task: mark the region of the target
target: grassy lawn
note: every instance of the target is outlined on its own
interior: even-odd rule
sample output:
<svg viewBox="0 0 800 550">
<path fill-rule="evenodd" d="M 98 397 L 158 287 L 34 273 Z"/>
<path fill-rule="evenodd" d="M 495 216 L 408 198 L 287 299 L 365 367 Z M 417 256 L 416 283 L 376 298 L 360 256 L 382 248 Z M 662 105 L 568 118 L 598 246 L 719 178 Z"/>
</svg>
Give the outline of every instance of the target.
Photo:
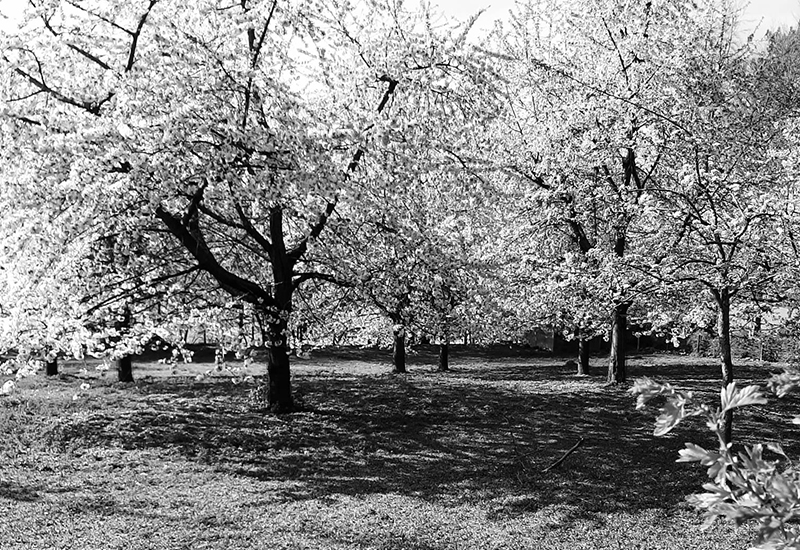
<svg viewBox="0 0 800 550">
<path fill-rule="evenodd" d="M 294 386 L 303 411 L 280 417 L 264 415 L 250 396 L 256 382 L 234 383 L 223 374 L 194 379 L 210 365 L 195 364 L 174 370 L 157 363 L 137 363 L 135 384 L 123 385 L 71 363 L 57 379 L 27 379 L 17 394 L 0 399 L 0 549 L 134 549 L 213 548 L 436 550 L 475 549 L 680 549 L 745 549 L 753 538 L 753 527 L 719 524 L 702 532 L 699 514 L 684 503 L 685 496 L 700 489 L 706 472 L 697 466 L 674 463 L 685 440 L 712 447 L 714 443 L 698 423 L 679 427 L 673 435 L 658 439 L 651 436 L 656 410 L 635 412 L 633 398 L 623 389 L 604 387 L 604 373 L 577 378 L 563 360 L 492 354 L 452 355 L 453 372 L 436 373 L 433 353 L 411 357 L 409 375 L 389 375 L 389 355 L 371 351 L 322 354 L 294 362 Z M 678 356 L 644 356 L 631 359 L 631 376 L 656 376 L 715 398 L 720 382 L 714 361 Z M 800 445 L 788 420 L 798 411 L 798 400 L 774 400 L 737 417 L 733 438 L 747 444 L 763 439 L 782 441 L 790 455 L 800 456 Z M 761 382 L 775 369 L 750 363 L 739 367 L 739 378 Z M 583 437 L 583 443 L 558 467 L 542 472 Z M 77 389 L 88 375 L 92 389 Z"/>
</svg>

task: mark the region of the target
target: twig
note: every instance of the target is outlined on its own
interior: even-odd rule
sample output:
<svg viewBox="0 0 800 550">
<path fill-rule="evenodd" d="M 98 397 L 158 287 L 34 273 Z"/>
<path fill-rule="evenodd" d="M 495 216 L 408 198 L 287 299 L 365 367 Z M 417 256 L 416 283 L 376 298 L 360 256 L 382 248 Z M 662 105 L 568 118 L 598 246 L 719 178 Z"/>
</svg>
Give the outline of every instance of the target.
<svg viewBox="0 0 800 550">
<path fill-rule="evenodd" d="M 548 472 L 550 470 L 558 466 L 571 454 L 583 443 L 584 439 L 582 436 L 581 439 L 571 448 L 559 459 L 555 462 L 546 468 L 542 470 L 542 473 Z"/>
</svg>

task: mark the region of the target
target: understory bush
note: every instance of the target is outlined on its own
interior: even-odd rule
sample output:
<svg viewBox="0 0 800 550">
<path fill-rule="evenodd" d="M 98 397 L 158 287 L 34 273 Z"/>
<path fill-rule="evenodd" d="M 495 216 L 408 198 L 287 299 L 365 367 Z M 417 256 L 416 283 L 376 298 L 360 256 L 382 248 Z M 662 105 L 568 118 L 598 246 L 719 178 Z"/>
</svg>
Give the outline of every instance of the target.
<svg viewBox="0 0 800 550">
<path fill-rule="evenodd" d="M 709 526 L 718 518 L 725 518 L 738 524 L 752 520 L 758 522 L 758 535 L 754 549 L 765 550 L 800 549 L 800 470 L 778 443 L 760 443 L 746 448 L 741 452 L 733 452 L 731 443 L 724 442 L 724 417 L 726 412 L 741 407 L 767 404 L 767 399 L 759 386 L 752 385 L 739 389 L 734 382 L 721 389 L 719 408 L 698 401 L 690 391 L 679 391 L 669 384 L 657 382 L 647 377 L 636 381 L 631 391 L 637 398 L 637 409 L 644 408 L 653 398 L 662 397 L 667 399 L 656 420 L 654 434 L 660 436 L 667 434 L 686 418 L 697 416 L 705 420 L 707 428 L 716 435 L 719 443 L 718 449 L 709 450 L 692 443 L 686 443 L 686 447 L 679 452 L 678 462 L 698 462 L 707 468 L 709 482 L 703 485 L 706 492 L 689 497 L 690 503 L 705 511 L 705 526 Z M 780 398 L 800 387 L 800 371 L 787 371 L 770 379 L 768 388 Z M 778 460 L 767 460 L 764 456 L 765 451 L 771 451 Z M 792 422 L 800 425 L 800 417 L 796 417 Z"/>
</svg>

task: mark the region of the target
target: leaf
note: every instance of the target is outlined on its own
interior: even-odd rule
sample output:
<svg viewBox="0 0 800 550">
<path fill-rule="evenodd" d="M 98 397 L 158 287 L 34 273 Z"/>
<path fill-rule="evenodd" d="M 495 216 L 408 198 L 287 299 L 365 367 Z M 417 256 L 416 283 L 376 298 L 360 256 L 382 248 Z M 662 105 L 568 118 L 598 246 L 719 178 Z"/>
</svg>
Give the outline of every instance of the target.
<svg viewBox="0 0 800 550">
<path fill-rule="evenodd" d="M 782 447 L 779 443 L 771 442 L 766 444 L 766 448 L 773 452 L 787 459 L 789 458 L 785 453 Z M 800 417 L 796 417 L 793 421 L 800 419 Z"/>
<path fill-rule="evenodd" d="M 129 139 L 134 136 L 134 132 L 131 127 L 127 124 L 123 122 L 118 125 L 117 128 L 118 133 L 125 139 Z"/>
<path fill-rule="evenodd" d="M 690 462 L 699 461 L 701 462 L 709 456 L 709 452 L 705 449 L 697 445 L 687 442 L 685 444 L 686 448 L 679 451 L 680 458 L 675 461 L 678 462 Z"/>
<path fill-rule="evenodd" d="M 661 395 L 674 395 L 675 391 L 671 385 L 657 382 L 647 377 L 636 378 L 629 392 L 637 397 L 636 410 L 641 409 L 645 407 L 649 401 Z"/>
<path fill-rule="evenodd" d="M 784 476 L 777 472 L 772 478 L 768 490 L 771 495 L 777 497 L 785 502 L 794 504 L 797 499 L 797 489 L 796 485 L 790 484 Z"/>
<path fill-rule="evenodd" d="M 656 426 L 654 430 L 654 435 L 661 436 L 671 431 L 674 427 L 678 425 L 682 419 L 686 417 L 683 400 L 669 400 L 665 405 L 660 416 L 656 420 Z"/>
<path fill-rule="evenodd" d="M 720 389 L 720 396 L 721 408 L 723 412 L 728 409 L 731 402 L 736 391 L 736 382 L 732 382 Z"/>
<path fill-rule="evenodd" d="M 763 404 L 767 403 L 766 398 L 761 391 L 760 387 L 756 385 L 751 385 L 746 387 L 741 390 L 737 390 L 736 386 L 736 382 L 732 382 L 721 390 L 721 404 L 723 412 L 736 408 L 750 405 Z"/>
<path fill-rule="evenodd" d="M 780 398 L 785 396 L 795 391 L 800 387 L 800 373 L 788 370 L 778 375 L 774 375 L 768 382 L 768 387 L 770 391 L 774 393 Z"/>
</svg>

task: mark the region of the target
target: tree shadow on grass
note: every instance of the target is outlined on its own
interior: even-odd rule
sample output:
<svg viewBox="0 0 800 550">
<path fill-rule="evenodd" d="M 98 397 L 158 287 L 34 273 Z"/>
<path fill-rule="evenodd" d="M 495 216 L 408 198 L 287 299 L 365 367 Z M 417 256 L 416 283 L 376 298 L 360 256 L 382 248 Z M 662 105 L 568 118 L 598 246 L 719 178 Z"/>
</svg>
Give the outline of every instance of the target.
<svg viewBox="0 0 800 550">
<path fill-rule="evenodd" d="M 59 488 L 47 486 L 43 483 L 37 483 L 21 482 L 17 480 L 4 480 L 0 479 L 0 500 L 8 500 L 20 502 L 36 502 L 42 500 L 42 494 L 48 494 L 72 492 L 73 488 Z"/>
<path fill-rule="evenodd" d="M 682 504 L 686 495 L 699 490 L 706 473 L 693 465 L 676 464 L 677 452 L 687 440 L 712 448 L 716 444 L 699 421 L 679 427 L 674 435 L 659 439 L 651 435 L 656 410 L 634 411 L 634 399 L 621 388 L 602 387 L 599 378 L 577 378 L 561 366 L 506 363 L 490 367 L 463 368 L 448 374 L 431 373 L 369 376 L 327 373 L 297 377 L 295 389 L 306 410 L 283 416 L 266 416 L 248 404 L 248 388 L 228 382 L 161 381 L 138 384 L 129 400 L 115 409 L 101 410 L 61 424 L 58 437 L 73 444 L 105 446 L 119 445 L 134 449 L 170 448 L 209 464 L 221 472 L 271 482 L 280 488 L 264 499 L 292 501 L 336 495 L 398 494 L 439 501 L 492 501 L 490 516 L 499 520 L 557 505 L 569 506 L 568 521 L 583 519 L 602 522 L 600 512 L 671 509 Z M 764 435 L 784 437 L 791 456 L 800 450 L 790 429 L 783 429 L 778 417 L 762 407 L 740 414 L 736 430 L 754 441 Z M 669 379 L 690 378 L 699 391 L 716 392 L 719 382 L 689 366 L 672 368 Z M 556 467 L 546 470 L 580 441 L 580 445 Z"/>
<path fill-rule="evenodd" d="M 41 486 L 26 484 L 21 484 L 9 481 L 0 480 L 0 499 L 24 502 L 33 502 L 41 499 L 40 491 L 43 490 Z"/>
</svg>

